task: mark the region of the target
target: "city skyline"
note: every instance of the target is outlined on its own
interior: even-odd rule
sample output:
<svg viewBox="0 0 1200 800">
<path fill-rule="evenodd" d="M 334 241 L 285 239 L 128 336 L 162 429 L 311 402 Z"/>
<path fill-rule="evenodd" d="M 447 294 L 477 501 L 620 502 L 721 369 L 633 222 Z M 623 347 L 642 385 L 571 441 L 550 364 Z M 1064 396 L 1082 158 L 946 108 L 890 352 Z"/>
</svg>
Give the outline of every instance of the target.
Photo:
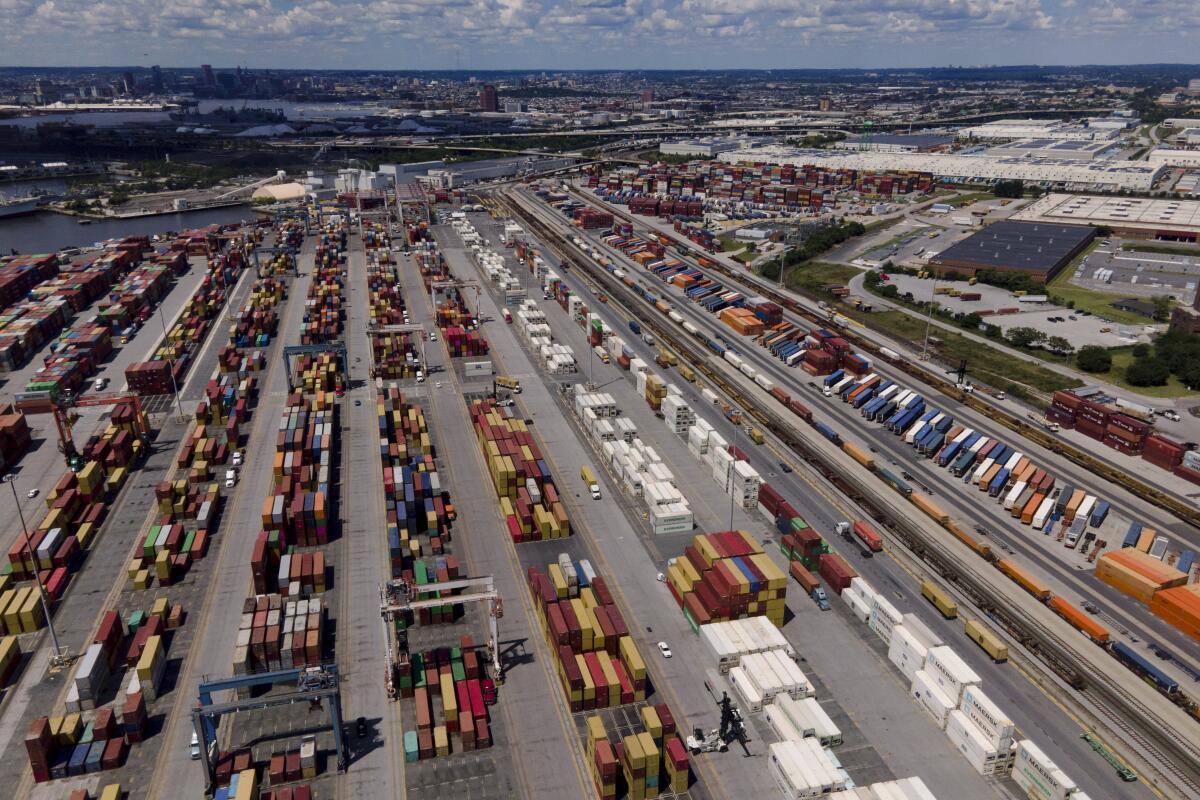
<svg viewBox="0 0 1200 800">
<path fill-rule="evenodd" d="M 169 0 L 153 3 L 148 0 L 4 0 L 0 5 L 0 38 L 5 66 L 116 66 L 141 63 L 184 68 L 201 62 L 254 68 L 493 69 L 895 68 L 963 65 L 1164 63 L 1194 61 L 1196 33 L 1200 33 L 1200 8 L 1185 0 L 1142 0 L 1083 3 L 1076 0 L 854 0 L 834 4 L 808 0 L 495 0 L 335 2 L 331 0 Z"/>
</svg>

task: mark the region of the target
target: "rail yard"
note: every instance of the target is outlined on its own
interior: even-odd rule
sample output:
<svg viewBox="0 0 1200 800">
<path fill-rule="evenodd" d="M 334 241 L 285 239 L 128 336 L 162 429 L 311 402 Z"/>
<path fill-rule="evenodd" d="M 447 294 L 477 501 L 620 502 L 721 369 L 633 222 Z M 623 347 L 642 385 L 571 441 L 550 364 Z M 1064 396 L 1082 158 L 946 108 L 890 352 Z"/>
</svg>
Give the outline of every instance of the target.
<svg viewBox="0 0 1200 800">
<path fill-rule="evenodd" d="M 11 489 L 0 495 L 12 518 L 0 588 L 0 773 L 20 798 L 643 797 L 1168 798 L 1200 796 L 1200 681 L 1192 552 L 1200 545 L 1194 501 L 1120 468 L 1119 457 L 1069 445 L 1043 425 L 982 398 L 827 309 L 777 288 L 633 205 L 615 204 L 572 176 L 496 185 L 477 194 L 371 191 L 160 241 L 132 237 L 99 253 L 19 261 L 21 314 L 42 321 L 3 340 L 13 408 L 1 417 Z M 1141 427 L 1105 416 L 1131 436 Z"/>
</svg>

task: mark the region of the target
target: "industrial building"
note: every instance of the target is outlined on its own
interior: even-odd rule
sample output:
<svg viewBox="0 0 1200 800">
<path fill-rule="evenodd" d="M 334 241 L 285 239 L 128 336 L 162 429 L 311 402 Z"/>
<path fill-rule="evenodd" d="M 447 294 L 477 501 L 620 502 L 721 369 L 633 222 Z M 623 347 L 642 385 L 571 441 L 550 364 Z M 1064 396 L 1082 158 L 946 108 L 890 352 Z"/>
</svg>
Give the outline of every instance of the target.
<svg viewBox="0 0 1200 800">
<path fill-rule="evenodd" d="M 922 153 L 943 151 L 953 145 L 955 136 L 947 134 L 875 134 L 868 137 L 852 137 L 835 143 L 834 148 L 843 150 L 869 151 L 887 153 Z"/>
<path fill-rule="evenodd" d="M 1015 157 L 1052 159 L 1068 161 L 1089 161 L 1094 160 L 1113 148 L 1113 142 L 1106 140 L 1090 141 L 1039 138 L 1011 142 L 990 149 L 987 155 L 997 157 Z"/>
<path fill-rule="evenodd" d="M 1116 138 L 1121 130 L 1129 125 L 1130 120 L 1119 120 L 1122 124 L 1111 123 L 1108 118 L 1100 118 L 1094 121 L 1089 120 L 1084 123 L 1072 123 L 1054 119 L 1005 119 L 963 128 L 958 131 L 958 137 L 987 141 L 1012 141 L 1026 139 L 1047 139 L 1084 141 L 1111 140 Z"/>
<path fill-rule="evenodd" d="M 731 137 L 705 137 L 660 143 L 659 152 L 664 155 L 685 156 L 693 156 L 699 158 L 712 158 L 719 154 L 752 146 L 755 142 L 747 138 Z"/>
<path fill-rule="evenodd" d="M 990 183 L 1001 180 L 1016 179 L 1052 188 L 1150 191 L 1166 167 L 1142 162 L 1097 158 L 1082 163 L 1055 159 L 1013 156 L 999 157 L 987 154 L 971 155 L 936 153 L 890 153 L 809 149 L 781 146 L 768 146 L 722 153 L 717 158 L 728 163 L 761 163 L 798 166 L 812 165 L 828 169 L 853 169 L 868 172 L 926 172 L 945 182 L 979 182 Z"/>
<path fill-rule="evenodd" d="M 1091 196 L 1053 192 L 1015 214 L 1013 219 L 1037 222 L 1083 224 L 1109 227 L 1120 236 L 1191 242 L 1200 241 L 1200 201 Z"/>
<path fill-rule="evenodd" d="M 1085 226 L 1019 222 L 1006 220 L 997 222 L 954 245 L 929 261 L 931 265 L 943 272 L 954 271 L 971 277 L 981 270 L 995 270 L 1023 272 L 1035 280 L 1044 283 L 1050 280 L 1077 255 L 1081 252 L 1096 235 L 1095 229 Z"/>
<path fill-rule="evenodd" d="M 1146 159 L 1148 163 L 1160 166 L 1200 168 L 1200 150 L 1169 149 L 1160 147 L 1148 152 Z M 1200 142 L 1200 131 L 1196 139 Z"/>
</svg>

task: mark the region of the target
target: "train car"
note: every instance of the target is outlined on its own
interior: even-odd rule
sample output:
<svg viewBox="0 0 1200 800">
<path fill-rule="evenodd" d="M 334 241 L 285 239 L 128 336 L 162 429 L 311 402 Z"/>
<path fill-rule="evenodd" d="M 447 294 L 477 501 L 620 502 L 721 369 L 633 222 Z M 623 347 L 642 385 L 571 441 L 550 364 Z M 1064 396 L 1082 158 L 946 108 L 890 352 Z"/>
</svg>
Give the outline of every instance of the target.
<svg viewBox="0 0 1200 800">
<path fill-rule="evenodd" d="M 1097 644 L 1104 645 L 1108 643 L 1111 637 L 1108 629 L 1101 625 L 1069 602 L 1058 596 L 1054 596 L 1046 604 L 1057 614 L 1070 624 Z"/>
<path fill-rule="evenodd" d="M 956 538 L 978 555 L 988 561 L 994 561 L 995 557 L 989 545 L 976 539 L 965 532 L 955 522 L 951 521 L 943 526 Z"/>
<path fill-rule="evenodd" d="M 1152 685 L 1168 696 L 1173 696 L 1179 693 L 1179 686 L 1177 682 L 1131 648 L 1122 642 L 1118 641 L 1111 644 L 1110 651 L 1116 658 Z"/>
<path fill-rule="evenodd" d="M 1008 648 L 995 634 L 990 631 L 981 623 L 975 620 L 967 619 L 965 623 L 965 634 L 982 649 L 998 664 L 1008 660 Z"/>
<path fill-rule="evenodd" d="M 1001 559 L 996 562 L 997 568 L 1025 590 L 1038 599 L 1044 602 L 1049 600 L 1052 592 L 1023 569 L 1008 559 Z"/>
<path fill-rule="evenodd" d="M 958 615 L 957 605 L 947 593 L 930 580 L 924 580 L 921 584 L 921 592 L 923 597 L 936 607 L 945 619 L 955 619 Z"/>
</svg>

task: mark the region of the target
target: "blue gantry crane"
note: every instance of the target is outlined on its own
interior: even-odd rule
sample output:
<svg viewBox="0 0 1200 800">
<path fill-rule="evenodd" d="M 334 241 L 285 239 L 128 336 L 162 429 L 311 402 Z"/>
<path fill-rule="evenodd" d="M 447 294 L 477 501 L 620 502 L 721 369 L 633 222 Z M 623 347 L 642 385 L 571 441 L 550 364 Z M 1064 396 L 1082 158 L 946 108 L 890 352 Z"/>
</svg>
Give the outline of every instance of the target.
<svg viewBox="0 0 1200 800">
<path fill-rule="evenodd" d="M 255 674 L 240 675 L 214 680 L 205 679 L 199 685 L 197 705 L 193 711 L 193 723 L 200 745 L 200 756 L 205 771 L 207 786 L 211 790 L 215 781 L 215 758 L 218 726 L 222 715 L 244 711 L 261 710 L 279 706 L 305 702 L 317 707 L 326 705 L 333 733 L 339 771 L 344 771 L 348 765 L 348 756 L 343 731 L 343 719 L 340 692 L 340 679 L 335 665 L 327 664 L 317 667 L 294 668 Z M 288 685 L 289 691 L 255 697 L 236 698 L 225 702 L 213 701 L 215 692 L 247 690 L 262 686 L 274 687 Z"/>
</svg>

